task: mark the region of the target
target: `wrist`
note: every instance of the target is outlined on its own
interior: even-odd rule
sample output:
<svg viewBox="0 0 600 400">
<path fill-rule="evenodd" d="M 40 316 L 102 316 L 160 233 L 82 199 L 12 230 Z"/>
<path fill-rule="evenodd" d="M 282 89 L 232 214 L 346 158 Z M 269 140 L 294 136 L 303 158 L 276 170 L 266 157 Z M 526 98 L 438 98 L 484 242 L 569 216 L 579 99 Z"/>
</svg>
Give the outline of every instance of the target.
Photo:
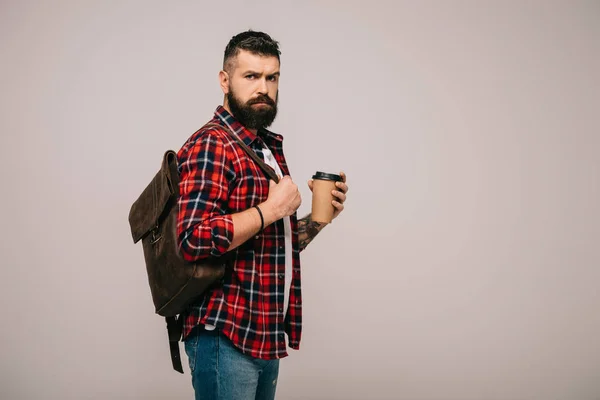
<svg viewBox="0 0 600 400">
<path fill-rule="evenodd" d="M 263 216 L 264 224 L 265 227 L 273 223 L 279 219 L 281 218 L 277 214 L 275 209 L 266 201 L 264 202 L 259 204 L 258 206 L 262 212 Z"/>
<path fill-rule="evenodd" d="M 256 205 L 252 208 L 255 208 L 257 211 L 260 218 L 260 223 L 261 223 L 259 231 L 260 232 L 264 229 L 265 225 L 265 221 L 264 218 L 263 213 L 259 205 Z"/>
</svg>

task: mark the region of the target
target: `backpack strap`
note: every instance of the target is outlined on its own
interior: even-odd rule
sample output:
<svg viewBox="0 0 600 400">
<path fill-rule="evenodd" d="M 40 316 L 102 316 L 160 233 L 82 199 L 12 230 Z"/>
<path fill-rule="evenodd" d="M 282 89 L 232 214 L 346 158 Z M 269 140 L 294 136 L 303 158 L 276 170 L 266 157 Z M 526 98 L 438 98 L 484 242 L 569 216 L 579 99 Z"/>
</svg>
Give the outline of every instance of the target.
<svg viewBox="0 0 600 400">
<path fill-rule="evenodd" d="M 182 374 L 184 373 L 182 365 L 179 344 L 182 335 L 183 327 L 183 316 L 179 315 L 178 317 L 165 317 L 167 325 L 168 336 L 172 363 L 174 370 Z"/>
<path fill-rule="evenodd" d="M 210 128 L 220 128 L 225 130 L 229 135 L 233 137 L 236 141 L 245 151 L 260 167 L 270 179 L 278 183 L 279 179 L 276 174 L 274 170 L 269 166 L 265 164 L 263 160 L 261 160 L 259 156 L 240 139 L 229 127 L 214 123 L 208 123 L 201 129 Z"/>
</svg>

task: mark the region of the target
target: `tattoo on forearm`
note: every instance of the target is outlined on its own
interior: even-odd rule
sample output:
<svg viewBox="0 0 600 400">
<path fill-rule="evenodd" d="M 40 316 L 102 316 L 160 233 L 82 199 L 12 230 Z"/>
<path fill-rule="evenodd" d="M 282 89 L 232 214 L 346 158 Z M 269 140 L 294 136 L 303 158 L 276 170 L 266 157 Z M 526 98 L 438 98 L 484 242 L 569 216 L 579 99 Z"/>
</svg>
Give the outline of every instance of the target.
<svg viewBox="0 0 600 400">
<path fill-rule="evenodd" d="M 298 221 L 298 235 L 299 245 L 300 251 L 304 250 L 307 246 L 314 238 L 327 224 L 312 221 L 310 214 L 303 218 Z"/>
</svg>

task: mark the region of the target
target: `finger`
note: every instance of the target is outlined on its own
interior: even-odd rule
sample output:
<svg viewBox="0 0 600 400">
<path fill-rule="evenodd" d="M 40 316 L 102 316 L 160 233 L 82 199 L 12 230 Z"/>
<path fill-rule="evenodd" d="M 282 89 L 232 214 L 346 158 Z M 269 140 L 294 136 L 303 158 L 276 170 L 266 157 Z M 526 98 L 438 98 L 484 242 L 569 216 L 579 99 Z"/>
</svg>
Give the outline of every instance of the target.
<svg viewBox="0 0 600 400">
<path fill-rule="evenodd" d="M 336 182 L 336 186 L 341 192 L 346 193 L 348 190 L 348 185 L 346 183 L 342 182 Z"/>
<path fill-rule="evenodd" d="M 343 204 L 336 201 L 332 201 L 333 206 L 339 211 L 342 211 L 344 209 L 344 205 Z"/>
<path fill-rule="evenodd" d="M 341 170 L 340 174 L 339 174 L 342 179 L 342 182 L 346 182 L 346 174 L 342 171 Z"/>
<path fill-rule="evenodd" d="M 312 191 L 313 189 L 313 181 L 311 178 L 307 183 L 310 190 Z"/>
<path fill-rule="evenodd" d="M 333 196 L 337 197 L 340 202 L 343 203 L 346 199 L 346 195 L 342 192 L 337 191 L 333 190 L 332 192 Z"/>
</svg>

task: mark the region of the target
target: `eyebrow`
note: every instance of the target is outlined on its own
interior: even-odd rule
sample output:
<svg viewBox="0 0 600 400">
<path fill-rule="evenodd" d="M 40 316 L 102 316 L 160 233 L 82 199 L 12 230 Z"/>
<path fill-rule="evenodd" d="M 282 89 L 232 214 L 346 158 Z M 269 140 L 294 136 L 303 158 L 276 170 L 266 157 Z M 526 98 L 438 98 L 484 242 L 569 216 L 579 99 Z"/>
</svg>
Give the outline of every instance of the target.
<svg viewBox="0 0 600 400">
<path fill-rule="evenodd" d="M 252 70 L 248 70 L 244 72 L 243 75 L 247 75 L 251 74 L 258 75 L 263 75 L 260 73 Z M 269 76 L 281 76 L 280 71 L 277 71 L 277 72 L 270 74 L 266 75 Z"/>
</svg>

